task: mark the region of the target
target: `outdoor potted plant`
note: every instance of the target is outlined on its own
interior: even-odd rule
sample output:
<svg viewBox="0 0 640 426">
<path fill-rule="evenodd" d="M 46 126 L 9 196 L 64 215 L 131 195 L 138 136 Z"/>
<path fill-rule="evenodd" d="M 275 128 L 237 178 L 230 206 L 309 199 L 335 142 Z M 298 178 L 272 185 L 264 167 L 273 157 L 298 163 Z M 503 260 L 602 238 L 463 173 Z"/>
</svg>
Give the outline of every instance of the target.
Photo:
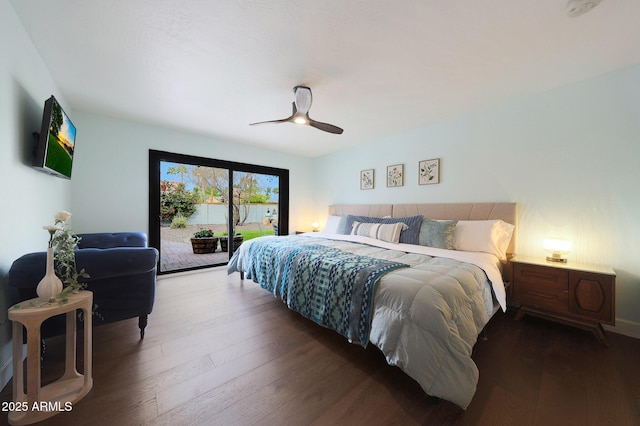
<svg viewBox="0 0 640 426">
<path fill-rule="evenodd" d="M 223 235 L 219 237 L 220 241 L 221 249 L 224 253 L 228 251 L 228 235 L 229 234 L 225 233 Z M 242 244 L 243 240 L 243 235 L 239 233 L 238 233 L 233 236 L 233 247 L 234 251 L 238 249 L 238 247 Z"/>
<path fill-rule="evenodd" d="M 191 241 L 193 252 L 195 254 L 214 253 L 217 247 L 218 241 L 218 237 L 214 237 L 214 232 L 210 229 L 201 229 L 193 234 Z"/>
</svg>

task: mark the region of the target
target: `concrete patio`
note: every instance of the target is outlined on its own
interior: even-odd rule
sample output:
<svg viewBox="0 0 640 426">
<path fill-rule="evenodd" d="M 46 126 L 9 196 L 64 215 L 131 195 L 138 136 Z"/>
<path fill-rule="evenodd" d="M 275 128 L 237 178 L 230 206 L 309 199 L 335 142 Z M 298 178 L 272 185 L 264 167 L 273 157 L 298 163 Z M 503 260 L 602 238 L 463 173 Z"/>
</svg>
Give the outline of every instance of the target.
<svg viewBox="0 0 640 426">
<path fill-rule="evenodd" d="M 229 261 L 228 252 L 221 251 L 219 246 L 215 253 L 199 254 L 194 254 L 190 243 L 177 242 L 173 241 L 161 240 L 160 272 L 165 272 L 185 269 L 204 266 L 225 264 Z"/>
</svg>

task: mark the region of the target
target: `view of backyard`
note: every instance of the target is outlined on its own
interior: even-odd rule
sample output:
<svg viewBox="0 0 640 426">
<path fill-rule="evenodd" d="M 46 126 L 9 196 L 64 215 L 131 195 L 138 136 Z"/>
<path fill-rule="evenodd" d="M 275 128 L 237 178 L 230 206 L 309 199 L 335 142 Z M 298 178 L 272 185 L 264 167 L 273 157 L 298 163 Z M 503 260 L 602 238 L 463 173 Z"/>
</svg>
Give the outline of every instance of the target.
<svg viewBox="0 0 640 426">
<path fill-rule="evenodd" d="M 233 239 L 236 248 L 243 242 L 264 235 L 273 235 L 278 221 L 278 177 L 274 176 L 250 173 L 234 173 L 234 181 L 231 193 L 229 189 L 229 171 L 224 169 L 166 162 L 161 162 L 160 200 L 161 226 L 160 230 L 161 246 L 160 272 L 173 271 L 226 263 L 229 259 L 228 240 L 230 199 L 231 199 Z"/>
<path fill-rule="evenodd" d="M 161 271 L 167 271 L 184 269 L 215 264 L 222 264 L 228 262 L 228 250 L 223 252 L 219 240 L 217 243 L 215 253 L 197 254 L 193 253 L 191 242 L 191 238 L 194 233 L 202 229 L 209 229 L 213 230 L 216 236 L 221 236 L 226 233 L 226 225 L 214 224 L 203 224 L 199 225 L 190 225 L 185 228 L 179 228 L 161 227 L 161 250 L 162 254 L 161 263 Z M 265 226 L 259 223 L 250 223 L 236 228 L 236 234 L 241 234 L 244 241 L 264 235 L 274 235 L 274 231 L 273 227 L 266 228 Z"/>
</svg>

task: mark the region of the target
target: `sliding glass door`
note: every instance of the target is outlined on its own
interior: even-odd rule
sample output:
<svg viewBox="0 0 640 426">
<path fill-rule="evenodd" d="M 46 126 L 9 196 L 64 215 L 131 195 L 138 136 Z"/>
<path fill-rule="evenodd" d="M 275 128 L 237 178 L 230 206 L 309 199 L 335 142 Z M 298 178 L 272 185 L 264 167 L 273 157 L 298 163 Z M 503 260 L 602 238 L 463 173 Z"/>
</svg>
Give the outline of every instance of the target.
<svg viewBox="0 0 640 426">
<path fill-rule="evenodd" d="M 261 236 L 285 233 L 288 228 L 288 192 L 289 177 L 288 170 L 200 157 L 150 150 L 149 155 L 149 183 L 150 193 L 149 216 L 149 243 L 160 251 L 159 272 L 161 274 L 222 265 L 226 264 L 236 249 L 245 241 Z"/>
</svg>

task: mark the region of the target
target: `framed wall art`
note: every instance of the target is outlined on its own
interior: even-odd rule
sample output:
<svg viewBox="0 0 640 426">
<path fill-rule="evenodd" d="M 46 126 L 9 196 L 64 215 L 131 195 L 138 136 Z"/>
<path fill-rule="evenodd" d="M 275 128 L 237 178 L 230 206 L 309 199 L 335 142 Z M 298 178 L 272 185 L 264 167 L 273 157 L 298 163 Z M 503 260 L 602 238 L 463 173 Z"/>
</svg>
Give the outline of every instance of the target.
<svg viewBox="0 0 640 426">
<path fill-rule="evenodd" d="M 404 164 L 393 165 L 387 166 L 387 187 L 396 187 L 403 186 L 404 182 Z"/>
<path fill-rule="evenodd" d="M 360 189 L 363 190 L 374 189 L 374 169 L 368 169 L 366 170 L 362 170 L 360 173 Z"/>
<path fill-rule="evenodd" d="M 439 182 L 440 158 L 425 160 L 419 162 L 419 185 L 438 184 Z"/>
</svg>

